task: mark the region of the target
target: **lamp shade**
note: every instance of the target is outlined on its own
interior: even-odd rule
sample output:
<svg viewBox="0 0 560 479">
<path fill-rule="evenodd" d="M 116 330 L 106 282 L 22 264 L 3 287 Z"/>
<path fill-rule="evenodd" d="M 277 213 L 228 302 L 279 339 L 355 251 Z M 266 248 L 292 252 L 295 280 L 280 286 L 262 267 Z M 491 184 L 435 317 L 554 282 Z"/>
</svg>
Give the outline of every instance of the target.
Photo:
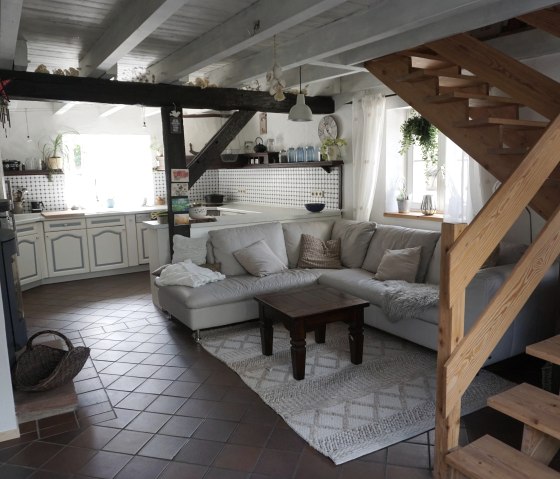
<svg viewBox="0 0 560 479">
<path fill-rule="evenodd" d="M 296 103 L 290 110 L 289 113 L 288 120 L 293 121 L 312 121 L 312 112 L 310 108 L 305 103 L 305 97 L 303 93 L 299 93 L 297 96 Z"/>
</svg>

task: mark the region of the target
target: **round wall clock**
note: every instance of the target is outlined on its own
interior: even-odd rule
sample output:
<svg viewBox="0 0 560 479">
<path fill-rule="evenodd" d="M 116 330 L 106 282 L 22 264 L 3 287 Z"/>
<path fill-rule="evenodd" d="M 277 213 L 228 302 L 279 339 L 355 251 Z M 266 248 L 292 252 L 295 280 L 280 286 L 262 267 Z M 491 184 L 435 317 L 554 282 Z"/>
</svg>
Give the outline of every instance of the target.
<svg viewBox="0 0 560 479">
<path fill-rule="evenodd" d="M 321 141 L 330 138 L 337 139 L 338 130 L 336 121 L 334 117 L 327 115 L 322 118 L 319 122 L 318 127 L 318 135 Z"/>
</svg>

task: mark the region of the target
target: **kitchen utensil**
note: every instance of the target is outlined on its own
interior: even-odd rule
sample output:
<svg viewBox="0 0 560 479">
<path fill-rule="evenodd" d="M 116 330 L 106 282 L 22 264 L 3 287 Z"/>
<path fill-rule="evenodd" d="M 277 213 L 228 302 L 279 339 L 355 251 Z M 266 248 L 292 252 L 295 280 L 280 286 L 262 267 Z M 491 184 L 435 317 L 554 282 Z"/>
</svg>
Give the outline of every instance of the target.
<svg viewBox="0 0 560 479">
<path fill-rule="evenodd" d="M 304 205 L 305 207 L 308 211 L 316 213 L 316 212 L 320 212 L 325 208 L 325 204 L 323 203 L 308 203 Z"/>
<path fill-rule="evenodd" d="M 267 147 L 265 146 L 262 138 L 261 137 L 257 137 L 255 140 L 255 142 L 254 151 L 257 153 L 263 153 L 267 151 Z M 260 140 L 260 144 L 259 142 Z"/>
<path fill-rule="evenodd" d="M 217 194 L 209 194 L 204 196 L 205 201 L 207 206 L 208 205 L 212 205 L 216 206 L 221 205 L 223 204 L 224 196 L 225 195 Z"/>
</svg>

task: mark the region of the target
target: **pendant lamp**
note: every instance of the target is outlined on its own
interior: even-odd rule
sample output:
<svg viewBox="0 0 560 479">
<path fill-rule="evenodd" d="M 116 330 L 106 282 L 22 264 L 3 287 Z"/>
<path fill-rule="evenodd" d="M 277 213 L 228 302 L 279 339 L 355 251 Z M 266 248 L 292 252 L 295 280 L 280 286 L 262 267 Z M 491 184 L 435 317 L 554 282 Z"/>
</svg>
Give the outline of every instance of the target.
<svg viewBox="0 0 560 479">
<path fill-rule="evenodd" d="M 289 113 L 288 120 L 293 121 L 312 121 L 312 112 L 310 108 L 305 103 L 305 97 L 301 90 L 301 65 L 299 68 L 299 92 L 296 99 L 296 104 L 290 109 Z"/>
</svg>

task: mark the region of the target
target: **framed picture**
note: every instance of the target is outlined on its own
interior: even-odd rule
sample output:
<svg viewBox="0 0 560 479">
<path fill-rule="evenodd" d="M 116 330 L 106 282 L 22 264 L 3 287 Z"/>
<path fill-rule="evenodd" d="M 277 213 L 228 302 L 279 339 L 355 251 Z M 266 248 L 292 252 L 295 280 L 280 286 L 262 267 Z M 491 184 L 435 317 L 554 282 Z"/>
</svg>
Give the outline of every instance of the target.
<svg viewBox="0 0 560 479">
<path fill-rule="evenodd" d="M 175 182 L 188 183 L 189 181 L 189 170 L 187 169 L 171 169 L 171 182 Z"/>
<path fill-rule="evenodd" d="M 184 197 L 181 198 L 173 197 L 172 196 L 171 201 L 172 211 L 175 213 L 188 213 L 189 209 L 189 199 Z"/>
<path fill-rule="evenodd" d="M 177 196 L 187 196 L 189 188 L 188 187 L 188 183 L 171 183 L 171 195 L 172 197 Z"/>
<path fill-rule="evenodd" d="M 184 225 L 188 225 L 189 223 L 189 215 L 187 214 L 174 214 L 174 224 L 175 226 Z"/>
<path fill-rule="evenodd" d="M 261 112 L 259 116 L 260 132 L 260 134 L 266 134 L 267 132 L 267 113 L 265 112 Z"/>
</svg>

